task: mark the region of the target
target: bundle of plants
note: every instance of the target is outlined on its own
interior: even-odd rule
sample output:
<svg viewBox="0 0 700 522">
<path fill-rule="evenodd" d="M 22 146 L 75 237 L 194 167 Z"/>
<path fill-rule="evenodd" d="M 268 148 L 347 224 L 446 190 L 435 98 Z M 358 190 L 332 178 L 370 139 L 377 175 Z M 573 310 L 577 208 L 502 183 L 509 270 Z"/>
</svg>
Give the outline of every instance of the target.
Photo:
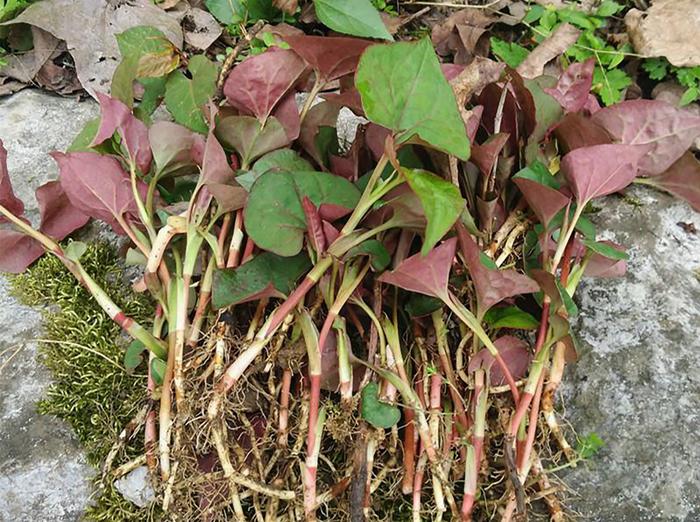
<svg viewBox="0 0 700 522">
<path fill-rule="evenodd" d="M 358 38 L 309 36 L 272 31 L 271 48 L 220 71 L 203 56 L 188 57 L 189 76 L 177 70 L 186 59 L 153 30 L 139 28 L 149 34 L 146 47 L 128 47 L 109 96 L 100 93 L 101 119 L 84 130 L 67 153 L 53 152 L 61 176 L 36 190 L 42 223 L 32 227 L 9 183 L 4 149 L 0 147 L 0 214 L 4 223 L 0 269 L 20 273 L 44 252 L 57 257 L 133 340 L 125 350 L 124 367 L 149 374 L 142 411 L 124 430 L 103 468 L 105 482 L 133 464 L 119 459 L 121 444 L 141 433 L 145 443 L 134 465 L 146 463 L 165 515 L 177 520 L 459 520 L 514 519 L 534 509 L 561 521 L 564 511 L 546 468 L 580 458 L 567 442 L 553 407 L 565 364 L 577 358 L 569 317 L 577 312 L 573 297 L 582 277 L 624 274 L 626 255 L 622 246 L 599 240 L 587 215 L 593 201 L 637 182 L 654 185 L 697 203 L 698 163 L 687 149 L 700 133 L 700 119 L 662 102 L 638 100 L 600 108 L 590 93 L 594 63 L 573 64 L 558 80 L 544 76 L 528 80 L 501 64 L 479 58 L 466 67 L 440 63 L 429 40 L 379 44 Z M 151 296 L 157 313 L 144 325 L 125 314 L 82 266 L 83 243 L 62 240 L 92 219 L 103 221 L 132 244 L 126 259 L 144 269 L 134 288 Z M 179 123 L 150 121 L 149 79 L 157 76 L 182 87 L 168 104 Z M 336 130 L 340 110 L 365 118 L 353 134 Z M 134 102 L 133 78 L 147 88 L 140 104 Z M 224 99 L 216 91 L 217 73 Z"/>
</svg>

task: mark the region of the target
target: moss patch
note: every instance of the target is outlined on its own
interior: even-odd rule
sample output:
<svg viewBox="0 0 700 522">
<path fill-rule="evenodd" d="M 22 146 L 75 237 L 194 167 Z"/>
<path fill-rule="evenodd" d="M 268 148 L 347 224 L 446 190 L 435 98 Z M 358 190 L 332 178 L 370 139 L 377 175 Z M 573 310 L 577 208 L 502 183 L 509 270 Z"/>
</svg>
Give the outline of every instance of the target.
<svg viewBox="0 0 700 522">
<path fill-rule="evenodd" d="M 38 407 L 40 413 L 54 415 L 68 421 L 85 449 L 88 461 L 97 467 L 103 461 L 123 427 L 132 419 L 146 398 L 146 378 L 143 373 L 127 374 L 122 365 L 123 351 L 128 341 L 118 326 L 110 320 L 88 293 L 54 256 L 44 256 L 25 273 L 12 278 L 13 292 L 25 304 L 44 305 L 45 338 L 40 344 L 40 357 L 52 374 L 53 382 Z M 153 312 L 152 304 L 146 296 L 133 294 L 124 280 L 124 271 L 113 248 L 105 243 L 90 244 L 80 263 L 125 312 L 146 325 Z M 85 515 L 86 520 L 103 521 L 149 520 L 148 510 L 142 510 L 122 498 L 115 490 L 105 489 Z M 125 459 L 143 453 L 143 436 L 134 438 L 121 457 Z"/>
</svg>

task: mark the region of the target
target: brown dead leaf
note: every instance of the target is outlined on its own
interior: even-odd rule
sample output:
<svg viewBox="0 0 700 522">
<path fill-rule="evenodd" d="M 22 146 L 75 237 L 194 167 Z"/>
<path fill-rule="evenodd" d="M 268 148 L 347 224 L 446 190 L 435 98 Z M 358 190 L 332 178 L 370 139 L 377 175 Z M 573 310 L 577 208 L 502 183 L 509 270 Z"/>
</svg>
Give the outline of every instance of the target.
<svg viewBox="0 0 700 522">
<path fill-rule="evenodd" d="M 206 50 L 218 39 L 222 32 L 222 28 L 214 17 L 208 12 L 198 8 L 190 8 L 185 14 L 182 21 L 185 42 L 189 45 L 199 50 Z"/>
<path fill-rule="evenodd" d="M 288 14 L 293 15 L 296 11 L 298 7 L 298 0 L 273 0 L 273 5 L 278 9 Z"/>
<path fill-rule="evenodd" d="M 467 67 L 450 82 L 458 102 L 458 105 L 463 108 L 472 96 L 479 93 L 485 86 L 498 80 L 505 68 L 505 64 L 494 61 L 486 58 L 477 57 Z"/>
<path fill-rule="evenodd" d="M 657 57 L 666 57 L 671 64 L 680 67 L 692 67 L 700 65 L 700 40 L 697 33 L 700 26 L 700 3 L 696 0 L 655 0 L 650 8 L 644 12 L 632 8 L 625 17 L 625 21 L 630 39 L 636 51 L 642 55 Z"/>
<path fill-rule="evenodd" d="M 542 75 L 546 64 L 560 55 L 576 42 L 580 34 L 579 30 L 568 23 L 564 23 L 557 28 L 551 35 L 536 47 L 518 67 L 517 71 L 522 77 L 531 79 Z"/>
<path fill-rule="evenodd" d="M 32 27 L 32 32 L 34 47 L 32 50 L 7 57 L 7 65 L 2 68 L 1 74 L 8 77 L 24 83 L 30 83 L 42 67 L 54 54 L 57 51 L 60 41 L 49 33 L 37 27 Z"/>
<path fill-rule="evenodd" d="M 24 23 L 43 29 L 57 38 L 65 40 L 69 51 L 74 59 L 77 75 L 83 87 L 92 95 L 97 91 L 104 92 L 108 90 L 114 72 L 121 59 L 115 36 L 129 28 L 141 25 L 149 25 L 160 29 L 175 46 L 182 48 L 183 38 L 180 26 L 176 19 L 147 0 L 135 0 L 128 2 L 108 0 L 45 0 L 30 6 L 16 18 L 8 23 Z"/>
<path fill-rule="evenodd" d="M 437 53 L 442 56 L 454 55 L 454 64 L 468 64 L 476 54 L 485 56 L 488 52 L 488 42 L 485 37 L 489 27 L 499 19 L 484 10 L 472 9 L 463 9 L 448 17 L 444 22 L 433 27 L 431 38 Z"/>
</svg>

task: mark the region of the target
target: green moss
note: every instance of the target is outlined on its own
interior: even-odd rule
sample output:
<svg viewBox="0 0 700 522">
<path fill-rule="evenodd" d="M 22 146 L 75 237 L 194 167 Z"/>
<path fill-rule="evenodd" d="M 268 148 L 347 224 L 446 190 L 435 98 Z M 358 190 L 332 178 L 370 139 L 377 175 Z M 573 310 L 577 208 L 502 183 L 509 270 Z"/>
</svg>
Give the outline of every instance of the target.
<svg viewBox="0 0 700 522">
<path fill-rule="evenodd" d="M 88 461 L 98 467 L 109 451 L 121 430 L 134 416 L 146 398 L 146 379 L 142 368 L 132 375 L 126 374 L 122 364 L 123 352 L 128 340 L 117 325 L 111 321 L 86 291 L 54 256 L 44 256 L 26 272 L 12 278 L 13 292 L 24 303 L 44 306 L 45 339 L 40 343 L 40 357 L 51 372 L 54 381 L 37 407 L 41 413 L 55 415 L 67 421 L 72 427 L 85 449 Z M 134 294 L 123 277 L 123 269 L 113 248 L 106 244 L 90 244 L 81 261 L 85 268 L 127 314 L 147 325 L 154 308 L 147 297 Z M 86 513 L 86 520 L 125 521 L 150 519 L 147 513 L 125 500 L 109 487 Z M 133 457 L 143 452 L 143 439 L 141 435 L 133 439 L 122 458 Z"/>
</svg>

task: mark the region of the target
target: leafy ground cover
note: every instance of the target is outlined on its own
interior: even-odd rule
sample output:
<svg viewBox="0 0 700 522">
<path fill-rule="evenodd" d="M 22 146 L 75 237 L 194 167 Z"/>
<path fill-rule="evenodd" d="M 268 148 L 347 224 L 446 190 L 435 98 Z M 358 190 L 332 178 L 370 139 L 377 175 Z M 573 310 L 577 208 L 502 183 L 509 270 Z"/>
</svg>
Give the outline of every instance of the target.
<svg viewBox="0 0 700 522">
<path fill-rule="evenodd" d="M 87 125 L 67 152 L 53 152 L 60 178 L 36 190 L 42 221 L 33 228 L 13 191 L 0 144 L 0 217 L 9 225 L 1 230 L 0 271 L 22 272 L 46 252 L 71 273 L 115 324 L 131 336 L 122 361 L 124 370 L 146 379 L 126 379 L 145 402 L 107 456 L 99 440 L 105 485 L 124 469 L 145 461 L 164 513 L 181 520 L 329 520 L 514 519 L 539 510 L 560 521 L 565 512 L 547 468 L 570 465 L 590 456 L 601 443 L 594 434 L 570 446 L 553 406 L 565 364 L 576 360 L 576 343 L 568 321 L 577 311 L 573 298 L 582 277 L 614 277 L 626 272 L 624 246 L 600 240 L 587 216 L 598 200 L 637 182 L 666 190 L 700 209 L 700 167 L 690 148 L 700 134 L 700 116 L 657 100 L 621 99 L 623 87 L 611 81 L 628 48 L 595 43 L 606 20 L 621 10 L 615 2 L 601 2 L 593 12 L 533 7 L 520 18 L 532 48 L 494 36 L 489 39 L 497 61 L 478 55 L 477 49 L 496 22 L 479 10 L 459 11 L 433 28 L 432 38 L 398 34 L 369 1 L 249 2 L 208 2 L 207 7 L 237 40 L 222 56 L 184 51 L 161 27 L 138 25 L 116 35 L 120 58 L 115 65 L 109 94 L 96 90 L 102 117 Z M 143 270 L 133 289 L 154 304 L 153 317 L 146 318 L 91 269 L 92 247 L 67 237 L 93 219 L 105 222 L 131 245 L 125 260 Z M 339 135 L 336 125 L 341 109 L 366 119 L 351 138 Z M 175 121 L 151 121 L 161 103 Z M 19 15 L 31 22 L 47 0 Z M 555 77 L 544 72 L 553 60 L 565 69 Z"/>
</svg>

